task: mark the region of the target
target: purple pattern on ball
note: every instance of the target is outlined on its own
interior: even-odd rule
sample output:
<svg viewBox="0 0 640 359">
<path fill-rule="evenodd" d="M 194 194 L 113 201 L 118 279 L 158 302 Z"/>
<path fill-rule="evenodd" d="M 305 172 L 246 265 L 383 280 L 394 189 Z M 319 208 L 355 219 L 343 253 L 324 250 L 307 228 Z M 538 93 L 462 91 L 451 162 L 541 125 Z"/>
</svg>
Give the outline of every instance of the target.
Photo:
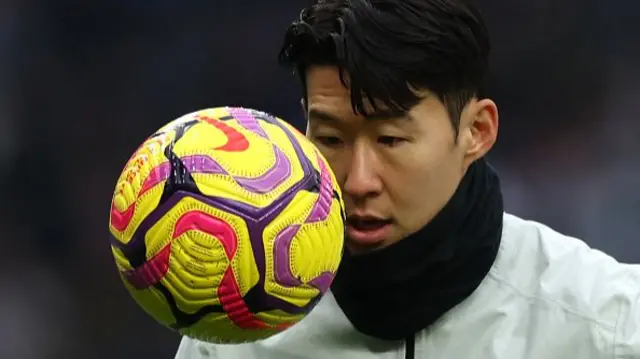
<svg viewBox="0 0 640 359">
<path fill-rule="evenodd" d="M 274 148 L 276 158 L 274 166 L 269 169 L 263 174 L 254 178 L 235 176 L 234 179 L 240 186 L 251 192 L 262 194 L 272 191 L 284 182 L 290 175 L 292 170 L 290 161 L 284 153 L 278 148 Z M 210 157 L 205 155 L 191 155 L 182 157 L 181 160 L 189 172 L 193 174 L 198 173 L 230 175 L 217 161 Z M 169 162 L 164 162 L 152 170 L 148 178 L 145 182 L 145 187 L 149 188 L 168 179 L 170 175 L 171 165 Z"/>
<path fill-rule="evenodd" d="M 226 108 L 229 112 L 243 128 L 255 133 L 264 138 L 269 138 L 264 130 L 260 125 L 259 121 L 254 117 L 250 110 L 242 108 Z"/>
<path fill-rule="evenodd" d="M 286 287 L 296 287 L 304 284 L 300 279 L 296 278 L 292 272 L 290 254 L 292 241 L 299 230 L 301 226 L 297 224 L 287 226 L 275 237 L 273 255 L 274 255 L 275 275 L 276 282 Z M 321 179 L 318 198 L 311 212 L 304 223 L 312 223 L 326 220 L 329 214 L 331 205 L 333 198 L 333 191 L 330 173 L 322 160 L 317 160 L 321 169 L 320 175 Z M 334 278 L 334 274 L 327 271 L 310 280 L 308 284 L 318 289 L 321 293 L 325 293 L 329 288 Z"/>
<path fill-rule="evenodd" d="M 275 162 L 274 166 L 261 175 L 255 178 L 235 177 L 234 178 L 242 187 L 252 192 L 263 194 L 271 192 L 288 179 L 292 172 L 291 163 L 283 151 L 276 147 L 274 147 L 275 155 Z"/>
</svg>

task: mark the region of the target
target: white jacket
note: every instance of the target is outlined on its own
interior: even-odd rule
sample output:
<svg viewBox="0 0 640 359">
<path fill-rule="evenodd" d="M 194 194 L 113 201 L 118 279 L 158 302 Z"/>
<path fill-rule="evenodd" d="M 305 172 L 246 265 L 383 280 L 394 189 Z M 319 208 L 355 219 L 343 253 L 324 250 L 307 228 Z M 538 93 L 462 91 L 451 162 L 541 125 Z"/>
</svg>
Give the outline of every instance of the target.
<svg viewBox="0 0 640 359">
<path fill-rule="evenodd" d="M 501 247 L 496 260 L 488 275 L 473 295 L 451 310 L 433 325 L 417 334 L 414 349 L 407 353 L 405 342 L 388 342 L 369 337 L 356 331 L 339 308 L 331 294 L 327 294 L 310 314 L 298 324 L 282 333 L 260 342 L 237 345 L 212 345 L 184 337 L 175 359 L 401 359 L 405 358 L 428 359 L 623 359 L 640 358 L 640 265 L 621 264 L 602 252 L 590 248 L 580 240 L 560 234 L 541 224 L 505 214 Z"/>
</svg>

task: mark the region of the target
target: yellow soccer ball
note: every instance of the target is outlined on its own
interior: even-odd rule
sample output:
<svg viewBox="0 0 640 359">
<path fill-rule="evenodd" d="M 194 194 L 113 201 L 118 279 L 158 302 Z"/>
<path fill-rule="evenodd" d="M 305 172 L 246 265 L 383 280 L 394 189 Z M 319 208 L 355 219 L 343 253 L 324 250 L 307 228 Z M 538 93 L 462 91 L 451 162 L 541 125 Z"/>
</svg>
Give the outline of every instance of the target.
<svg viewBox="0 0 640 359">
<path fill-rule="evenodd" d="M 344 238 L 344 206 L 336 180 L 326 161 L 312 143 L 289 124 L 271 115 L 251 109 L 223 107 L 203 110 L 183 116 L 163 127 L 144 142 L 127 163 L 117 182 L 111 205 L 109 228 L 112 235 L 111 247 L 119 273 L 126 287 L 138 304 L 157 321 L 189 337 L 215 343 L 237 343 L 263 339 L 284 330 L 302 319 L 328 290 L 340 263 Z"/>
</svg>

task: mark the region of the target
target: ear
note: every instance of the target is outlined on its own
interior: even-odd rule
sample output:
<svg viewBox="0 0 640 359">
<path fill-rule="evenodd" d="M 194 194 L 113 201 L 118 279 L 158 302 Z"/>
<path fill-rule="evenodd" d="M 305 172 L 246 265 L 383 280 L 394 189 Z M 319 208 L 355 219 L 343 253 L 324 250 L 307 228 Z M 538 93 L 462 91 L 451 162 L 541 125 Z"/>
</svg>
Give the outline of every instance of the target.
<svg viewBox="0 0 640 359">
<path fill-rule="evenodd" d="M 465 165 L 469 165 L 476 160 L 486 155 L 496 142 L 498 133 L 499 121 L 499 116 L 497 106 L 491 99 L 482 99 L 471 104 L 466 115 L 469 116 L 466 122 L 466 127 L 469 135 L 466 142 L 465 157 Z"/>
</svg>

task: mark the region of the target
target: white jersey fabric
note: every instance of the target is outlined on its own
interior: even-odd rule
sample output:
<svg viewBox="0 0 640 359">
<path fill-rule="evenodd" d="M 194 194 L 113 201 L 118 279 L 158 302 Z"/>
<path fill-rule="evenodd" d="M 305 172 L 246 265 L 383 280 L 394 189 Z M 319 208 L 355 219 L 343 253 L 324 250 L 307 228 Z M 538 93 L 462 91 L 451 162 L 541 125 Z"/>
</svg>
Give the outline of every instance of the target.
<svg viewBox="0 0 640 359">
<path fill-rule="evenodd" d="M 280 334 L 259 342 L 236 345 L 214 345 L 183 337 L 175 359 L 434 359 L 640 359 L 640 265 L 623 264 L 577 239 L 563 235 L 541 224 L 505 214 L 501 245 L 497 258 L 488 275 L 474 293 L 428 328 L 416 334 L 415 347 L 408 350 L 405 341 L 391 342 L 369 337 L 356 331 L 339 308 L 331 293 L 327 294 L 310 314 L 298 324 Z"/>
</svg>

